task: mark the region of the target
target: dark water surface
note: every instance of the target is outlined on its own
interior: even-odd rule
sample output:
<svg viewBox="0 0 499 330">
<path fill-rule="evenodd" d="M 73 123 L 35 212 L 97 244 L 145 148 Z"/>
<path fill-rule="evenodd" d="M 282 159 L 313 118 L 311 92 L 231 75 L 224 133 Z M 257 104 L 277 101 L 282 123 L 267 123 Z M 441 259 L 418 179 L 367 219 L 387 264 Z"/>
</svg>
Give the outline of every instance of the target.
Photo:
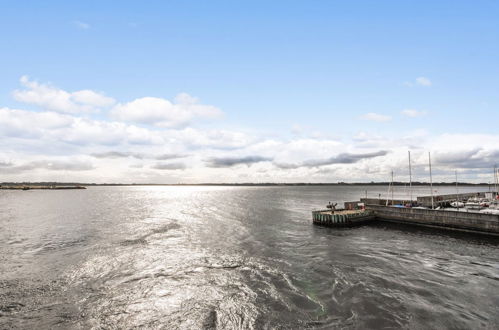
<svg viewBox="0 0 499 330">
<path fill-rule="evenodd" d="M 323 208 L 328 201 L 356 200 L 366 188 L 356 187 L 95 187 L 84 190 L 56 191 L 0 191 L 0 328 L 56 329 L 89 328 L 149 328 L 182 329 L 217 328 L 225 329 L 300 328 L 466 329 L 497 328 L 499 324 L 499 239 L 382 224 L 337 230 L 312 226 L 311 209 Z M 386 188 L 368 187 L 370 196 L 386 192 Z M 439 188 L 439 193 L 454 192 L 454 187 Z M 428 194 L 427 188 L 418 188 L 414 195 Z"/>
</svg>

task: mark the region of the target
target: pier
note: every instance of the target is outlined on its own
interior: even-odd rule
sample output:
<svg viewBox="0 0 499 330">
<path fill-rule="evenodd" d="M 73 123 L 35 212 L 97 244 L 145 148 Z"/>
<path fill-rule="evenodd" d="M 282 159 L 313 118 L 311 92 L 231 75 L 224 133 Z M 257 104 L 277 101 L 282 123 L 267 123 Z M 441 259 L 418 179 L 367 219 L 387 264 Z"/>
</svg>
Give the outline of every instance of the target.
<svg viewBox="0 0 499 330">
<path fill-rule="evenodd" d="M 442 210 L 411 208 L 401 208 L 376 205 L 366 205 L 366 209 L 372 211 L 376 220 L 424 226 L 429 227 L 435 227 L 455 230 L 476 232 L 499 235 L 499 215 L 491 214 L 486 214 L 475 212 L 465 212 L 450 210 Z"/>
</svg>

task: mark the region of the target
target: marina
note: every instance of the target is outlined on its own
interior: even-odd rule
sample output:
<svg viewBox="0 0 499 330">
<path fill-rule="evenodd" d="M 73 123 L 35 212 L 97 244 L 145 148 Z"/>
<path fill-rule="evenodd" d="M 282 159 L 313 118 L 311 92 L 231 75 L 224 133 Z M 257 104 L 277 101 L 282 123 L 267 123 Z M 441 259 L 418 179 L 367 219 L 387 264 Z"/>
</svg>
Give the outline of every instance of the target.
<svg viewBox="0 0 499 330">
<path fill-rule="evenodd" d="M 331 201 L 327 206 L 331 211 L 312 211 L 313 223 L 318 225 L 338 227 L 355 224 L 362 224 L 372 220 L 384 221 L 452 230 L 465 231 L 493 235 L 499 235 L 499 173 L 496 165 L 493 169 L 494 190 L 483 191 L 460 193 L 459 189 L 457 171 L 455 171 L 455 194 L 435 194 L 433 187 L 431 155 L 428 151 L 428 163 L 430 183 L 430 196 L 418 196 L 413 199 L 411 154 L 409 150 L 408 154 L 409 194 L 408 199 L 394 199 L 394 173 L 391 171 L 391 179 L 386 197 L 382 199 L 380 193 L 377 198 L 368 198 L 366 189 L 366 197 L 356 201 L 344 203 L 344 209 L 334 210 L 336 205 L 331 205 Z"/>
<path fill-rule="evenodd" d="M 424 196 L 418 197 L 414 200 L 410 201 L 388 199 L 362 198 L 358 201 L 344 203 L 344 209 L 338 210 L 321 210 L 312 212 L 313 223 L 317 225 L 340 227 L 357 224 L 363 224 L 369 221 L 385 221 L 452 230 L 465 231 L 493 235 L 499 235 L 499 194 L 495 192 L 479 192 L 447 195 Z M 433 203 L 434 208 L 430 207 Z"/>
</svg>

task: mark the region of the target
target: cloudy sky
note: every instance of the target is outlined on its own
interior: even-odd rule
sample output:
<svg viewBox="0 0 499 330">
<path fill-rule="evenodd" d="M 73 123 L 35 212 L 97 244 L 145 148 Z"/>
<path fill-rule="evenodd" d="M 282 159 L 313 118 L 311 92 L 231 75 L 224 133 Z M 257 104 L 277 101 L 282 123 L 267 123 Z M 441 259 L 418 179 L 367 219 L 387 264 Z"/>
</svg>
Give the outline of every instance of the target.
<svg viewBox="0 0 499 330">
<path fill-rule="evenodd" d="M 408 180 L 407 152 L 411 151 L 415 180 L 428 181 L 428 151 L 432 154 L 435 181 L 453 180 L 457 169 L 460 181 L 493 182 L 492 168 L 499 160 L 499 1 L 460 1 L 123 1 L 114 3 L 98 1 L 2 1 L 0 13 L 1 44 L 0 61 L 0 181 L 56 181 L 150 183 L 249 182 L 336 182 L 387 181 L 393 169 L 396 180 Z"/>
</svg>

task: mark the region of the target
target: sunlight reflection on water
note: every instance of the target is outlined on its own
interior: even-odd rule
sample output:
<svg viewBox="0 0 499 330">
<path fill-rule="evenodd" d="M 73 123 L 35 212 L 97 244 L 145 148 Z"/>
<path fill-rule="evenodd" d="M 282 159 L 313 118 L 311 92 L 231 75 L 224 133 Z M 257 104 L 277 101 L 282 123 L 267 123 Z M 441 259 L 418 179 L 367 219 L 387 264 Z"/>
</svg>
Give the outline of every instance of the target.
<svg viewBox="0 0 499 330">
<path fill-rule="evenodd" d="M 323 207 L 328 201 L 355 200 L 363 187 L 93 187 L 83 191 L 38 191 L 1 193 L 0 239 L 0 328 L 182 328 L 326 328 L 335 327 L 358 328 L 466 328 L 487 327 L 497 323 L 499 264 L 497 257 L 498 240 L 473 236 L 450 234 L 382 224 L 339 230 L 311 226 L 310 210 Z M 370 187 L 373 195 L 386 189 Z"/>
</svg>

